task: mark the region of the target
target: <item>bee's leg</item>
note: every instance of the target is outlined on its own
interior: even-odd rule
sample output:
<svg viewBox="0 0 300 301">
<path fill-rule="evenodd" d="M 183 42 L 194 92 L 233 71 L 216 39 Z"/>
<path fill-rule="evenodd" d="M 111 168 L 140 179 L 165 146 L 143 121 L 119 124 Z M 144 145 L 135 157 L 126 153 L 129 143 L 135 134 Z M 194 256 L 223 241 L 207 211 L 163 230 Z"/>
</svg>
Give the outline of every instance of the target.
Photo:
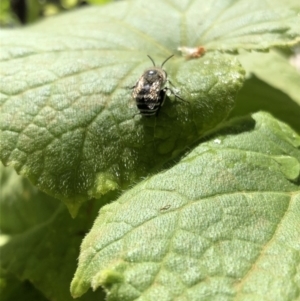
<svg viewBox="0 0 300 301">
<path fill-rule="evenodd" d="M 174 89 L 171 88 L 167 86 L 164 88 L 166 91 L 170 91 L 171 94 L 175 96 L 175 98 L 177 98 L 181 100 L 182 101 L 186 102 L 186 100 L 185 100 L 179 96 L 179 92 L 180 92 L 168 78 L 167 83 L 168 84 L 172 85 Z"/>
<path fill-rule="evenodd" d="M 167 83 L 168 82 L 172 87 L 173 85 L 174 90 L 172 90 L 172 89 L 168 87 L 169 91 L 170 89 L 173 95 L 177 95 L 178 97 L 178 92 L 179 94 L 180 90 L 176 88 L 174 84 L 168 79 Z"/>
<path fill-rule="evenodd" d="M 159 96 L 159 105 L 155 115 L 157 117 L 161 108 L 163 105 L 165 101 L 166 97 L 166 93 L 167 89 L 165 88 L 161 90 Z"/>
<path fill-rule="evenodd" d="M 170 83 L 176 90 L 176 88 L 172 82 L 168 79 L 168 83 Z"/>
<path fill-rule="evenodd" d="M 165 88 L 161 90 L 160 93 L 160 101 L 161 105 L 159 106 L 163 106 L 165 101 L 166 97 L 167 88 Z"/>
<path fill-rule="evenodd" d="M 175 91 L 172 89 L 168 87 L 163 88 L 167 91 L 170 91 L 173 96 L 174 94 L 175 98 L 177 98 L 184 102 L 188 102 L 179 96 L 177 91 Z"/>
</svg>

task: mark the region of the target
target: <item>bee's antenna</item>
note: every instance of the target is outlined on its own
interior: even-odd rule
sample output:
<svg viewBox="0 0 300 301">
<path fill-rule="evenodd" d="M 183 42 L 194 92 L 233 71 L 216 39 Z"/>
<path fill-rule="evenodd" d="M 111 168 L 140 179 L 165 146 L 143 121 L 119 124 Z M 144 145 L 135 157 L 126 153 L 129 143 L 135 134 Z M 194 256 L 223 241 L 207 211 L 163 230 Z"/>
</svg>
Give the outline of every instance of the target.
<svg viewBox="0 0 300 301">
<path fill-rule="evenodd" d="M 152 62 L 154 67 L 155 67 L 155 63 L 153 59 L 148 55 L 147 55 Z"/>
<path fill-rule="evenodd" d="M 161 68 L 162 68 L 165 63 L 171 58 L 175 55 L 173 54 L 170 56 L 162 63 Z"/>
</svg>

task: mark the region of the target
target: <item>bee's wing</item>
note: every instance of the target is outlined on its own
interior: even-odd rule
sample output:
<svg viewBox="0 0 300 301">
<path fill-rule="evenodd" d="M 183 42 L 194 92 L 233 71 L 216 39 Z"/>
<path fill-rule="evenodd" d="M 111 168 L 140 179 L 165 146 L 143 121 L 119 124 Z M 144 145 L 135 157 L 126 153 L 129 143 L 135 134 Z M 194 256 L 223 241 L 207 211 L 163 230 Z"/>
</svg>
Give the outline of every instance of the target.
<svg viewBox="0 0 300 301">
<path fill-rule="evenodd" d="M 163 105 L 165 100 L 166 94 L 166 93 L 165 89 L 163 89 L 159 91 L 156 99 L 145 99 L 145 103 L 146 103 L 148 108 L 150 109 L 154 109 L 154 108 L 159 106 L 159 107 Z"/>
<path fill-rule="evenodd" d="M 160 83 L 158 82 L 153 82 L 150 87 L 149 92 L 144 98 L 145 102 L 149 108 L 149 109 L 153 109 L 159 100 L 160 96 Z"/>
</svg>

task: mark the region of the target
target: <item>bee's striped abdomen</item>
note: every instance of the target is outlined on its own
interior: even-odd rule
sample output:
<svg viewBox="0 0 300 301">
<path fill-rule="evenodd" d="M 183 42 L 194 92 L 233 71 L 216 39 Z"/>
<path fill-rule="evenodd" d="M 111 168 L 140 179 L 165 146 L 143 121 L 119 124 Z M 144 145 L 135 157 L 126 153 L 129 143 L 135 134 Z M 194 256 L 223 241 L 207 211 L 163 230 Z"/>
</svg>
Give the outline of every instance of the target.
<svg viewBox="0 0 300 301">
<path fill-rule="evenodd" d="M 152 116 L 156 115 L 157 116 L 164 102 L 166 95 L 166 93 L 164 89 L 159 92 L 159 96 L 157 97 L 157 101 L 155 101 L 152 99 L 144 97 L 137 97 L 136 100 L 137 107 L 139 110 L 141 115 L 144 116 Z"/>
</svg>

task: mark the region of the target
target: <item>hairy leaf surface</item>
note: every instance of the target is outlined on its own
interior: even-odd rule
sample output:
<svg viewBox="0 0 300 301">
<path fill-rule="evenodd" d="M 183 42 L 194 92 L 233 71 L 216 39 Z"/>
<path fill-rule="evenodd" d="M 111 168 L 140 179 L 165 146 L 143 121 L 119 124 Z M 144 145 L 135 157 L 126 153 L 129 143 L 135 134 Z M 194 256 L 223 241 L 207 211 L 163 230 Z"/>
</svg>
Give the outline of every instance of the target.
<svg viewBox="0 0 300 301">
<path fill-rule="evenodd" d="M 83 241 L 78 268 L 71 286 L 73 297 L 80 296 L 90 288 L 96 289 L 100 286 L 105 287 L 108 293 L 108 300 L 227 300 L 265 300 L 266 296 L 271 300 L 291 301 L 299 299 L 300 281 L 299 265 L 300 243 L 300 191 L 299 186 L 300 164 L 300 137 L 287 126 L 267 114 L 261 113 L 224 127 L 217 135 L 212 136 L 195 149 L 172 168 L 147 179 L 120 197 L 118 201 L 103 208 L 92 229 Z"/>
</svg>

